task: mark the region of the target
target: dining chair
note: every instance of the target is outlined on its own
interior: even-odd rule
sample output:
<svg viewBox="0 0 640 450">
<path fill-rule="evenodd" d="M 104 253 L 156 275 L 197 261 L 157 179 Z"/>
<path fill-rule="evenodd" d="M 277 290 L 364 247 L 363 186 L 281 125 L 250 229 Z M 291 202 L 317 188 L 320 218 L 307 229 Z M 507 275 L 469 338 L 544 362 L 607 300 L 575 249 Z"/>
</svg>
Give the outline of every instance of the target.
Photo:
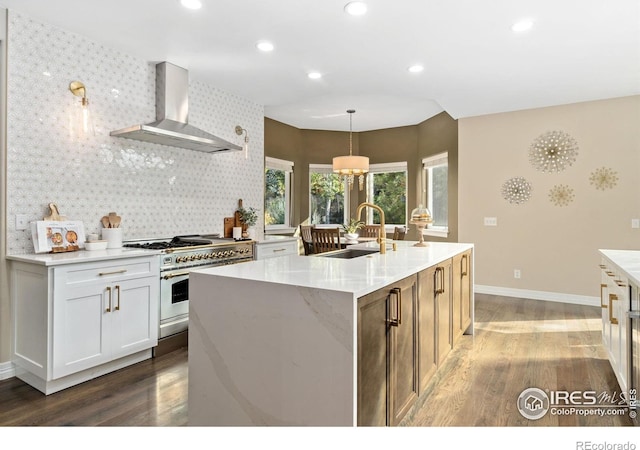
<svg viewBox="0 0 640 450">
<path fill-rule="evenodd" d="M 312 235 L 311 230 L 316 227 L 313 225 L 300 225 L 300 235 L 302 239 L 305 255 L 309 255 L 314 253 L 313 246 Z"/>
<path fill-rule="evenodd" d="M 403 240 L 405 239 L 406 229 L 403 225 L 402 227 L 395 227 L 393 235 L 393 240 Z"/>
<path fill-rule="evenodd" d="M 376 225 L 364 225 L 359 231 L 359 237 L 373 238 L 372 237 L 378 238 L 379 236 L 380 225 L 378 224 Z"/>
<path fill-rule="evenodd" d="M 340 238 L 340 232 L 339 228 L 313 228 L 311 231 L 313 246 L 313 253 L 321 253 L 341 249 Z"/>
</svg>

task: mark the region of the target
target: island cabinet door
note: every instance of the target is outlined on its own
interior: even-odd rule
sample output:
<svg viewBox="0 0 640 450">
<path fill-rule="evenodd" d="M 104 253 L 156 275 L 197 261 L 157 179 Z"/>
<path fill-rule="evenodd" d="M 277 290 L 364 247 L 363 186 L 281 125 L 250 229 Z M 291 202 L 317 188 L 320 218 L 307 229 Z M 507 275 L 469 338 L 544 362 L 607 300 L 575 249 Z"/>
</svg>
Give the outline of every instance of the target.
<svg viewBox="0 0 640 450">
<path fill-rule="evenodd" d="M 418 310 L 417 314 L 418 354 L 418 361 L 419 391 L 424 392 L 431 378 L 436 372 L 438 364 L 436 344 L 436 308 L 435 304 L 436 298 L 435 288 L 436 284 L 436 266 L 424 270 L 418 273 Z"/>
<path fill-rule="evenodd" d="M 417 364 L 415 315 L 417 294 L 416 289 L 416 277 L 412 276 L 362 297 L 358 301 L 358 426 L 377 426 L 396 425 L 412 407 L 417 397 Z"/>
<path fill-rule="evenodd" d="M 471 267 L 470 263 L 471 253 L 471 249 L 453 257 L 452 262 L 452 284 L 451 288 L 452 300 L 452 316 L 453 336 L 454 344 L 459 337 L 463 335 L 471 323 Z"/>
</svg>

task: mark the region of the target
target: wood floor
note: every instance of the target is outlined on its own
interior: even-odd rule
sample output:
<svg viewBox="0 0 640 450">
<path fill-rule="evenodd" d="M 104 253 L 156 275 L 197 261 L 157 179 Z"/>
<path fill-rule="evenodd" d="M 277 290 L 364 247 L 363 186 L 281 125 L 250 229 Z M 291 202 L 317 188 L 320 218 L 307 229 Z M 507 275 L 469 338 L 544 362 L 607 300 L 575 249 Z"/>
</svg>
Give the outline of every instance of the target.
<svg viewBox="0 0 640 450">
<path fill-rule="evenodd" d="M 619 389 L 601 344 L 600 323 L 600 309 L 592 307 L 476 294 L 475 336 L 464 336 L 432 381 L 427 395 L 421 397 L 421 407 L 404 419 L 402 426 L 591 426 L 598 427 L 631 425 L 628 417 L 566 416 L 547 416 L 535 422 L 521 416 L 516 407 L 517 398 L 525 388 L 536 387 L 545 390 L 591 390 L 611 393 Z M 187 349 L 181 349 L 48 396 L 43 394 L 15 378 L 0 381 L 0 426 L 183 426 L 187 424 Z"/>
</svg>

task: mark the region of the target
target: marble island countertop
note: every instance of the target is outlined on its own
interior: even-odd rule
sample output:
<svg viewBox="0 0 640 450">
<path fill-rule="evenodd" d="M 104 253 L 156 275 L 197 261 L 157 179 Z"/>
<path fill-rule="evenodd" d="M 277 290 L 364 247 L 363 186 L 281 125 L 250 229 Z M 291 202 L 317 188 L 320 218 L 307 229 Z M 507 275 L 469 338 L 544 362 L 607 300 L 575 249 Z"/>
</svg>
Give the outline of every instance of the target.
<svg viewBox="0 0 640 450">
<path fill-rule="evenodd" d="M 612 263 L 620 268 L 634 284 L 640 286 L 640 251 L 636 250 L 624 250 L 600 249 L 600 253 L 608 259 Z"/>
<path fill-rule="evenodd" d="M 397 251 L 393 251 L 388 241 L 386 254 L 375 253 L 350 259 L 334 258 L 319 255 L 311 256 L 293 255 L 245 263 L 198 270 L 199 273 L 253 281 L 264 282 L 352 293 L 357 298 L 443 261 L 463 251 L 473 248 L 473 244 L 455 243 L 431 243 L 426 247 L 415 247 L 413 241 L 396 241 Z M 374 242 L 351 245 L 349 249 L 378 249 L 379 245 Z"/>
</svg>

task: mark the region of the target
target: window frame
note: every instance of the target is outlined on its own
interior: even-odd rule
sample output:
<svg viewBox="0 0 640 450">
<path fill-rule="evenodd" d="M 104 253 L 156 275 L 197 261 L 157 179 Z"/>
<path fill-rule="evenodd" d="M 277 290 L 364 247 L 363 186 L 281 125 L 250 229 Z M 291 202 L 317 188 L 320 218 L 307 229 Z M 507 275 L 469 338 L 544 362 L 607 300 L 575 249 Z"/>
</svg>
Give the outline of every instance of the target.
<svg viewBox="0 0 640 450">
<path fill-rule="evenodd" d="M 422 204 L 426 206 L 429 210 L 433 212 L 433 189 L 431 184 L 433 168 L 445 165 L 447 166 L 447 181 L 449 177 L 448 151 L 444 151 L 422 159 Z M 430 224 L 424 230 L 422 234 L 439 237 L 448 237 L 449 231 L 448 222 L 450 217 L 447 217 L 447 226 L 437 226 Z M 449 192 L 448 181 L 447 184 L 447 203 L 449 199 Z"/>
<path fill-rule="evenodd" d="M 284 224 L 267 225 L 265 219 L 265 232 L 272 231 L 288 231 L 292 229 L 291 223 L 293 199 L 294 194 L 293 190 L 294 162 L 286 160 L 265 156 L 265 170 L 281 170 L 285 172 L 285 203 L 284 207 L 285 215 Z M 265 178 L 265 193 L 266 191 L 266 176 Z M 264 214 L 266 214 L 266 202 L 265 205 L 265 209 Z M 266 201 L 266 194 L 265 196 L 265 203 Z"/>
<path fill-rule="evenodd" d="M 378 173 L 405 172 L 405 223 L 403 224 L 387 223 L 385 219 L 385 233 L 393 233 L 396 226 L 407 226 L 409 213 L 407 204 L 409 184 L 408 173 L 408 165 L 407 161 L 400 161 L 398 162 L 380 163 L 370 164 L 369 171 L 367 174 L 366 193 L 366 201 L 373 203 L 373 184 L 372 179 L 374 174 Z M 366 218 L 366 223 L 372 225 L 373 215 L 367 207 Z"/>
</svg>

